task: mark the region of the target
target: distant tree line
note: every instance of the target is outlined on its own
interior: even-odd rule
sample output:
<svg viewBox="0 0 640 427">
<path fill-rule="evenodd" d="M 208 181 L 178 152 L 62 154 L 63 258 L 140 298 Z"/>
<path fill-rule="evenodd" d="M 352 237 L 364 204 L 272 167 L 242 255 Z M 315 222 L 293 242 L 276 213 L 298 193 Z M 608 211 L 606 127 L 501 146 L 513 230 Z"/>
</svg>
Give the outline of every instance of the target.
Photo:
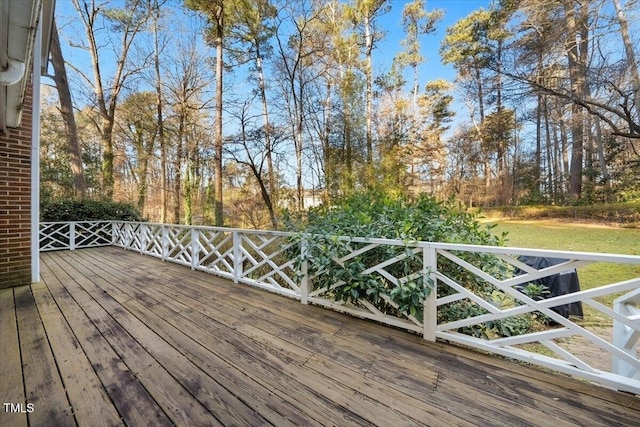
<svg viewBox="0 0 640 427">
<path fill-rule="evenodd" d="M 156 221 L 279 228 L 284 209 L 293 212 L 369 189 L 392 195 L 428 193 L 440 199 L 453 198 L 466 205 L 569 204 L 640 199 L 640 80 L 637 61 L 638 0 L 502 0 L 476 11 L 449 27 L 440 48 L 442 61 L 456 67 L 456 81 L 421 79 L 422 45 L 432 42 L 444 11 L 428 9 L 424 0 L 405 3 L 399 24 L 404 36 L 389 70 L 375 68 L 380 43 L 388 35 L 380 22 L 391 9 L 390 0 L 309 1 L 305 0 L 125 0 L 118 2 L 72 0 L 77 16 L 59 25 L 51 43 L 55 91 L 46 96 L 42 116 L 42 198 L 90 198 L 133 202 L 144 216 Z"/>
</svg>

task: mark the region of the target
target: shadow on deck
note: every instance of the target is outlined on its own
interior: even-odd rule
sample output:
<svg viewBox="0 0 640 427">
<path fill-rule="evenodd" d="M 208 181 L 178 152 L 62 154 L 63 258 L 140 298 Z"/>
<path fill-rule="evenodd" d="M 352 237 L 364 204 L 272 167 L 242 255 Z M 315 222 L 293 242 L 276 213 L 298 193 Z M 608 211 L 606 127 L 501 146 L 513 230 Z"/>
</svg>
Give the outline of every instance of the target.
<svg viewBox="0 0 640 427">
<path fill-rule="evenodd" d="M 640 398 L 606 389 L 559 374 L 549 373 L 444 343 L 429 343 L 412 334 L 299 302 L 114 247 L 42 253 L 41 257 L 42 283 L 0 291 L 1 350 L 0 355 L 0 398 L 6 403 L 0 415 L 0 425 L 122 425 L 250 425 L 359 425 L 399 426 L 404 425 L 554 425 L 636 425 L 640 417 Z"/>
</svg>

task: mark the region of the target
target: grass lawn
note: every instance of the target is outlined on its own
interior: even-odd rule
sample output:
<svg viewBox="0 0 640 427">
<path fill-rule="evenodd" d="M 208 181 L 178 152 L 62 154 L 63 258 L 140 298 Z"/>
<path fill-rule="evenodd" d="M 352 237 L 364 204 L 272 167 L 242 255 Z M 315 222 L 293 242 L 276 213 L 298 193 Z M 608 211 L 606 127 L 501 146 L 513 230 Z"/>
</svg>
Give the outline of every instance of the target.
<svg viewBox="0 0 640 427">
<path fill-rule="evenodd" d="M 494 220 L 486 219 L 482 222 L 495 223 L 499 224 L 494 228 L 494 233 L 499 234 L 504 231 L 508 232 L 506 246 L 573 251 L 640 255 L 640 229 L 623 228 L 594 224 L 570 223 L 560 221 L 546 220 L 517 221 L 513 220 Z M 640 265 L 629 265 L 605 263 L 596 263 L 582 268 L 578 271 L 581 289 L 589 289 L 640 276 Z M 610 323 L 611 319 L 588 307 L 583 305 L 585 312 L 585 323 L 601 325 Z M 597 300 L 611 307 L 612 300 L 619 295 L 611 295 Z"/>
<path fill-rule="evenodd" d="M 603 225 L 589 224 L 578 224 L 549 220 L 532 220 L 528 221 L 500 220 L 495 221 L 484 220 L 498 225 L 493 231 L 499 234 L 504 231 L 508 232 L 506 246 L 590 252 L 628 254 L 633 255 L 640 255 L 640 229 L 624 228 Z"/>
</svg>

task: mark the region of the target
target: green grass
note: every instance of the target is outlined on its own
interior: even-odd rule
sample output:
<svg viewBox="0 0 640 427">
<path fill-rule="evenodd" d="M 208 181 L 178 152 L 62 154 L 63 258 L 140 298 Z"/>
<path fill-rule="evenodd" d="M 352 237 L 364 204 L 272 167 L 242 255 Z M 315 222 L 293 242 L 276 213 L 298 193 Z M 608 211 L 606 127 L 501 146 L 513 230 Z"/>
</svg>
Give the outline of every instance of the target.
<svg viewBox="0 0 640 427">
<path fill-rule="evenodd" d="M 640 229 L 625 228 L 587 224 L 573 224 L 547 220 L 521 221 L 499 220 L 490 222 L 497 223 L 494 233 L 508 232 L 506 245 L 510 246 L 573 251 L 628 254 L 633 255 L 640 255 Z"/>
<path fill-rule="evenodd" d="M 508 232 L 506 246 L 572 251 L 640 255 L 640 229 L 632 229 L 591 224 L 573 224 L 551 220 L 515 221 L 501 219 L 494 221 L 486 221 L 499 224 L 494 229 L 494 233 Z M 597 263 L 581 268 L 578 272 L 581 290 L 589 289 L 633 278 L 640 277 L 640 265 L 604 263 Z M 599 312 L 583 305 L 585 312 L 584 324 L 610 325 L 611 319 L 601 316 Z M 610 308 L 613 300 L 619 295 L 610 295 L 597 300 Z"/>
<path fill-rule="evenodd" d="M 615 203 L 594 204 L 574 206 L 525 205 L 517 206 L 493 207 L 482 209 L 484 215 L 492 217 L 508 219 L 534 220 L 539 219 L 557 219 L 562 218 L 569 221 L 584 220 L 595 222 L 601 222 L 605 221 L 624 225 L 630 227 L 640 227 L 640 200 Z"/>
</svg>

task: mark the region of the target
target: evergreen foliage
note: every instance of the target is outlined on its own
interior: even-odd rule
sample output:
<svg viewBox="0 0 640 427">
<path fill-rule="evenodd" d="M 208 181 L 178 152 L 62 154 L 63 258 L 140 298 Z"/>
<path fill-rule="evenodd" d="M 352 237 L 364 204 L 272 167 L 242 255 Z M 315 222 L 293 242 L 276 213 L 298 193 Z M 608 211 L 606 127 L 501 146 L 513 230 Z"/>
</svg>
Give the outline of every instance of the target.
<svg viewBox="0 0 640 427">
<path fill-rule="evenodd" d="M 326 234 L 348 236 L 353 236 L 434 242 L 460 243 L 496 246 L 502 245 L 502 238 L 491 234 L 492 225 L 481 225 L 477 220 L 479 214 L 459 209 L 455 203 L 440 202 L 424 193 L 413 199 L 405 195 L 376 192 L 354 194 L 338 200 L 334 205 L 324 205 L 310 209 L 305 220 L 296 224 L 299 230 L 303 228 L 306 233 L 322 235 Z"/>
<path fill-rule="evenodd" d="M 304 254 L 298 257 L 298 267 L 308 260 L 308 272 L 313 290 L 324 289 L 336 300 L 357 306 L 371 304 L 383 313 L 397 316 L 410 315 L 421 321 L 424 317 L 423 302 L 433 289 L 433 281 L 427 274 L 415 274 L 423 272 L 422 253 L 408 246 L 382 245 L 354 256 L 343 262 L 336 261 L 365 245 L 338 236 L 397 239 L 407 242 L 414 241 L 441 242 L 499 246 L 503 244 L 505 235 L 497 236 L 491 232 L 493 226 L 480 224 L 477 219 L 478 214 L 461 210 L 452 203 L 443 203 L 423 194 L 414 199 L 404 195 L 393 196 L 376 192 L 353 194 L 332 206 L 322 206 L 310 210 L 304 220 L 288 222 L 289 228 L 299 231 L 297 237 L 305 247 Z M 515 302 L 496 291 L 495 287 L 447 259 L 439 259 L 438 271 L 502 307 Z M 476 336 L 519 334 L 533 327 L 533 316 L 518 317 L 518 327 L 498 321 L 461 329 L 461 332 Z M 491 255 L 455 251 L 456 255 L 495 277 L 504 278 L 512 276 L 512 267 Z M 441 323 L 487 313 L 484 309 L 465 299 L 440 307 L 438 317 Z M 397 286 L 376 272 L 366 272 L 369 268 L 398 256 L 398 261 L 385 267 L 387 272 L 399 279 Z M 440 286 L 437 291 L 441 298 L 451 291 L 448 286 Z M 346 284 L 332 289 L 333 285 L 341 281 Z"/>
</svg>

